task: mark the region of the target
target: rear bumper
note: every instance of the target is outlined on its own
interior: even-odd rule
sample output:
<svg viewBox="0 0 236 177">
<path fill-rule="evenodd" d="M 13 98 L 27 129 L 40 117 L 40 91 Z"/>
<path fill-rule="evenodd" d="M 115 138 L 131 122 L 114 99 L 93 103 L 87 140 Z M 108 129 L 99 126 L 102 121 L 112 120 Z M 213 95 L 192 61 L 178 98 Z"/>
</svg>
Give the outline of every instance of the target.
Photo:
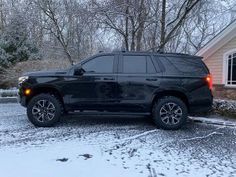
<svg viewBox="0 0 236 177">
<path fill-rule="evenodd" d="M 213 96 L 209 97 L 211 98 L 202 101 L 196 104 L 190 105 L 189 108 L 189 113 L 190 115 L 194 115 L 198 114 L 207 113 L 211 111 L 212 110 L 213 100 Z"/>
<path fill-rule="evenodd" d="M 206 106 L 202 107 L 204 106 L 199 106 L 191 107 L 189 110 L 189 114 L 191 115 L 202 114 L 206 113 L 211 112 L 212 108 L 212 105 L 208 105 L 210 106 Z"/>
</svg>

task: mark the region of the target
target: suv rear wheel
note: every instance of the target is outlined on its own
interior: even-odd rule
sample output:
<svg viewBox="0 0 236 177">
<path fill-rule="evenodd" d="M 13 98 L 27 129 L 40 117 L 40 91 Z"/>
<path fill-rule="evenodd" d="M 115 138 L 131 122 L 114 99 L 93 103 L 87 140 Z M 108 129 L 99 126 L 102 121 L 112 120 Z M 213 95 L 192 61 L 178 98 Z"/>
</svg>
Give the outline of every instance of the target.
<svg viewBox="0 0 236 177">
<path fill-rule="evenodd" d="M 153 113 L 152 111 L 153 117 L 153 119 L 156 125 L 161 128 L 171 130 L 175 130 L 180 128 L 186 123 L 187 117 L 187 108 L 185 103 L 180 99 L 176 97 L 170 96 L 168 97 L 164 97 L 158 100 L 153 107 Z"/>
<path fill-rule="evenodd" d="M 35 126 L 44 127 L 48 127 L 52 126 L 59 121 L 61 116 L 62 110 L 62 105 L 60 101 L 53 95 L 49 94 L 39 94 L 31 99 L 27 107 L 27 112 L 28 118 Z"/>
</svg>

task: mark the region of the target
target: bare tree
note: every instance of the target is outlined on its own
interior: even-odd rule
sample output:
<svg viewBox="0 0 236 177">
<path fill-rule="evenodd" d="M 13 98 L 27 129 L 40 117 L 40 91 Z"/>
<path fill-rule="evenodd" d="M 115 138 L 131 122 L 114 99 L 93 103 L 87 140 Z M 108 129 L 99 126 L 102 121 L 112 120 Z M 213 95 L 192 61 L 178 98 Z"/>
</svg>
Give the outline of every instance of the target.
<svg viewBox="0 0 236 177">
<path fill-rule="evenodd" d="M 160 43 L 159 50 L 164 51 L 165 51 L 165 47 L 166 43 L 170 41 L 175 35 L 175 34 L 178 30 L 180 28 L 183 26 L 184 22 L 192 10 L 201 0 L 187 0 L 182 2 L 179 9 L 175 9 L 177 10 L 177 13 L 174 18 L 173 15 L 171 19 L 173 19 L 166 23 L 166 0 L 163 0 L 162 4 L 162 8 L 161 27 L 161 37 Z"/>
<path fill-rule="evenodd" d="M 104 28 L 108 28 L 119 34 L 123 39 L 124 47 L 125 45 L 126 50 L 136 50 L 138 51 L 142 49 L 142 42 L 143 34 L 145 30 L 147 23 L 147 19 L 149 12 L 149 4 L 147 0 L 142 0 L 138 1 L 132 0 L 128 0 L 126 1 L 122 0 L 120 1 L 111 1 L 104 3 L 106 4 L 101 4 L 97 2 L 93 2 L 96 6 L 95 10 L 99 16 L 98 17 L 98 21 L 103 24 L 104 24 Z"/>
<path fill-rule="evenodd" d="M 219 29 L 228 24 L 232 19 L 233 7 L 236 3 L 228 1 L 224 3 L 220 0 L 211 1 L 209 0 L 180 0 L 176 1 L 164 0 L 88 0 L 84 1 L 72 0 L 0 0 L 0 28 L 8 26 L 13 10 L 17 10 L 22 11 L 27 22 L 28 36 L 38 47 L 43 52 L 44 58 L 60 58 L 64 56 L 71 63 L 94 53 L 99 49 L 125 48 L 126 50 L 141 51 L 139 50 L 167 51 L 193 53 L 202 46 L 219 31 Z M 218 21 L 219 16 L 223 19 Z"/>
<path fill-rule="evenodd" d="M 57 17 L 57 13 L 60 13 L 56 11 L 59 9 L 57 9 L 60 4 L 61 3 L 57 3 L 52 0 L 39 0 L 41 1 L 36 1 L 37 4 L 45 15 L 49 18 L 44 22 L 48 23 L 48 22 L 53 26 L 46 27 L 44 27 L 52 33 L 50 34 L 53 34 L 59 42 L 63 48 L 65 53 L 66 53 L 67 58 L 71 65 L 73 65 L 73 61 L 69 50 L 68 47 L 68 43 L 65 38 L 65 33 L 64 35 L 63 30 L 64 24 L 60 25 L 60 22 L 58 18 Z"/>
</svg>

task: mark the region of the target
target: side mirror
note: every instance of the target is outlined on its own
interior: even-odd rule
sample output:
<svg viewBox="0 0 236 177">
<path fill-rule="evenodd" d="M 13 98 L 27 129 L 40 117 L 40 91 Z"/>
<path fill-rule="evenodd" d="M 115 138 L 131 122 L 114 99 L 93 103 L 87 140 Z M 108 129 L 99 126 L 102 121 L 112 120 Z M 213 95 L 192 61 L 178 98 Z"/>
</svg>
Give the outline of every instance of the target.
<svg viewBox="0 0 236 177">
<path fill-rule="evenodd" d="M 74 75 L 81 76 L 85 73 L 85 70 L 81 67 L 77 68 L 75 68 L 74 71 Z"/>
</svg>

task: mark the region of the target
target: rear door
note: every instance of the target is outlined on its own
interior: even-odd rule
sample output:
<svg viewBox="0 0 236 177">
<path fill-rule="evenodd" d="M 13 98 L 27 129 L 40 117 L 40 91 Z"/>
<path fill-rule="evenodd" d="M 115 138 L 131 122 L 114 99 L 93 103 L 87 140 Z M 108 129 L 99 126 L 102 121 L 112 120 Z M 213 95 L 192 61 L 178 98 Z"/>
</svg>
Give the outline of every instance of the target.
<svg viewBox="0 0 236 177">
<path fill-rule="evenodd" d="M 152 98 L 155 91 L 159 86 L 161 73 L 159 68 L 155 67 L 153 63 L 151 55 L 127 54 L 121 54 L 119 58 L 118 82 L 118 89 L 117 91 L 118 95 L 119 109 L 125 111 L 140 112 L 149 111 Z"/>
</svg>

